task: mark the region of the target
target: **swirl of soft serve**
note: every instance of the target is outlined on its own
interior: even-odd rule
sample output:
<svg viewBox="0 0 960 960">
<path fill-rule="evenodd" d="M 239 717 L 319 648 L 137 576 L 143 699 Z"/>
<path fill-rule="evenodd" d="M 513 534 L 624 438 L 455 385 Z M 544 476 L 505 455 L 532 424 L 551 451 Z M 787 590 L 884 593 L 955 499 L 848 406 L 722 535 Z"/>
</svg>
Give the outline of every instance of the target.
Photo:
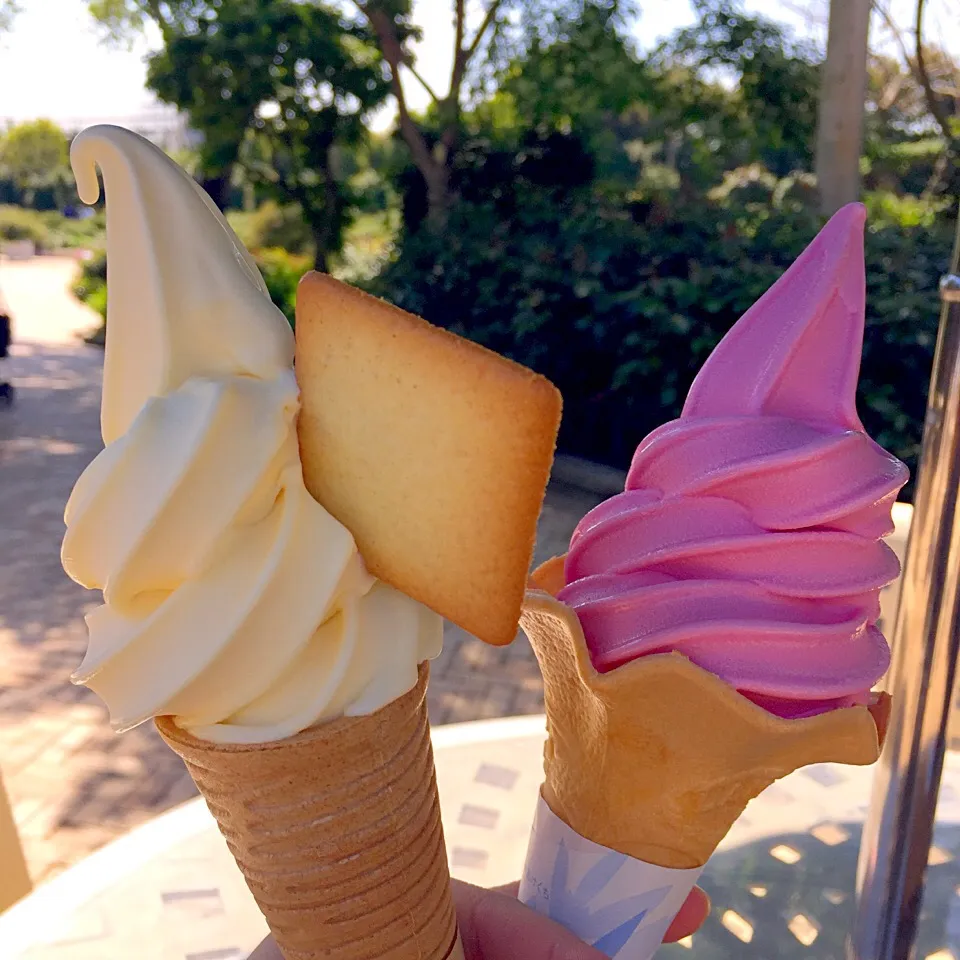
<svg viewBox="0 0 960 960">
<path fill-rule="evenodd" d="M 226 742 L 264 742 L 281 739 L 329 717 L 372 713 L 416 685 L 418 663 L 439 653 L 443 623 L 436 614 L 368 574 L 349 531 L 312 498 L 304 486 L 296 433 L 298 389 L 292 367 L 294 345 L 289 323 L 272 303 L 256 265 L 210 199 L 187 174 L 148 141 L 122 128 L 99 126 L 85 130 L 72 142 L 71 159 L 82 200 L 91 204 L 99 198 L 98 166 L 107 191 L 108 317 L 101 423 L 105 448 L 80 477 L 67 504 L 62 559 L 67 573 L 83 586 L 103 590 L 103 604 L 88 615 L 89 649 L 73 679 L 92 688 L 106 701 L 115 728 L 126 729 L 152 716 L 167 715 L 200 738 Z"/>
<path fill-rule="evenodd" d="M 908 474 L 905 466 L 868 437 L 856 413 L 855 396 L 864 326 L 863 208 L 852 204 L 839 212 L 777 283 L 739 320 L 714 351 L 692 385 L 680 418 L 653 431 L 637 448 L 624 491 L 591 511 L 574 533 L 565 568 L 567 586 L 558 596 L 578 612 L 595 665 L 605 671 L 643 655 L 677 651 L 771 711 L 790 718 L 863 702 L 889 664 L 889 647 L 877 627 L 880 589 L 898 576 L 898 560 L 881 538 L 892 531 L 891 507 Z"/>
</svg>

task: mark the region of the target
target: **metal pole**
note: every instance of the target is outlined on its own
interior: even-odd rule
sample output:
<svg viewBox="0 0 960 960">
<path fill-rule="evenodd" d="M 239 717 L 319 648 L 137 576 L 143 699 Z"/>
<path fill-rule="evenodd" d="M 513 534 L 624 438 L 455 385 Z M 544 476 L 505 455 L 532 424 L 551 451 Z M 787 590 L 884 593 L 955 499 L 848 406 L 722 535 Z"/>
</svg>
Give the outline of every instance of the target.
<svg viewBox="0 0 960 960">
<path fill-rule="evenodd" d="M 914 513 L 904 567 L 901 597 L 893 637 L 894 660 L 888 685 L 895 701 L 884 750 L 876 772 L 870 809 L 864 829 L 857 875 L 858 904 L 854 927 L 847 946 L 848 960 L 909 960 L 913 955 L 939 788 L 960 643 L 960 341 L 960 221 L 950 274 L 941 281 L 942 310 L 917 480 Z"/>
</svg>

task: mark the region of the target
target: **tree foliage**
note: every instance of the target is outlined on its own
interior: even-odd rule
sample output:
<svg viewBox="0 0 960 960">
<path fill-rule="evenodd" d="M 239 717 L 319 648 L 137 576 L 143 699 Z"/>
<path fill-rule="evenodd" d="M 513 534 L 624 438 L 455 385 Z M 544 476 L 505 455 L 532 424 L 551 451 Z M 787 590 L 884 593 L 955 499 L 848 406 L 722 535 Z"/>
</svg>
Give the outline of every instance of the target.
<svg viewBox="0 0 960 960">
<path fill-rule="evenodd" d="M 389 74 L 391 89 L 398 113 L 398 129 L 424 186 L 428 210 L 427 222 L 435 229 L 442 230 L 453 196 L 450 179 L 451 170 L 462 140 L 464 100 L 472 75 L 482 87 L 483 71 L 476 68 L 478 55 L 497 49 L 496 39 L 509 29 L 511 10 L 517 0 L 485 0 L 479 25 L 472 32 L 468 29 L 466 0 L 453 0 L 454 37 L 450 80 L 446 90 L 435 91 L 418 73 L 410 43 L 421 34 L 412 21 L 413 0 L 355 0 L 356 6 L 374 33 Z M 405 73 L 424 87 L 433 102 L 426 125 L 415 117 L 408 106 Z"/>
<path fill-rule="evenodd" d="M 68 140 L 63 130 L 50 120 L 40 119 L 14 125 L 0 136 L 0 178 L 8 183 L 15 195 L 6 199 L 15 199 L 27 206 L 48 209 L 61 205 L 71 192 L 70 183 Z"/>
<path fill-rule="evenodd" d="M 622 24 L 617 9 L 593 4 L 585 4 L 554 24 L 555 38 L 545 40 L 540 32 L 533 35 L 529 47 L 506 70 L 499 87 L 500 95 L 512 101 L 514 122 L 520 129 L 547 131 L 595 133 L 617 121 L 632 105 L 650 96 L 653 79 L 622 34 Z"/>
<path fill-rule="evenodd" d="M 242 160 L 248 173 L 284 202 L 297 202 L 314 233 L 317 264 L 323 268 L 330 253 L 339 249 L 351 199 L 340 170 L 340 153 L 364 139 L 363 116 L 386 97 L 387 87 L 376 50 L 364 26 L 346 21 L 323 7 L 283 0 L 234 0 L 230 3 L 190 3 L 190 16 L 172 14 L 163 21 L 164 49 L 149 60 L 148 83 L 160 97 L 186 111 L 193 126 L 204 135 L 200 158 L 208 180 L 219 181 L 221 206 L 235 165 Z"/>
<path fill-rule="evenodd" d="M 490 91 L 509 56 L 522 49 L 528 33 L 525 23 L 550 20 L 547 14 L 565 9 L 564 3 L 578 4 L 581 0 L 483 0 L 479 9 L 469 9 L 466 0 L 450 0 L 454 31 L 449 84 L 438 90 L 432 88 L 418 71 L 412 45 L 422 34 L 413 21 L 413 0 L 348 0 L 347 7 L 368 29 L 380 53 L 398 115 L 398 131 L 423 182 L 429 206 L 429 222 L 439 228 L 453 199 L 449 176 L 464 135 L 464 110 Z M 183 0 L 87 0 L 89 11 L 114 42 L 125 42 L 142 30 L 148 21 L 190 26 L 214 7 L 222 16 L 233 4 L 217 0 L 198 4 Z M 415 116 L 408 104 L 409 83 L 420 84 L 430 96 L 431 106 L 426 117 Z M 341 15 L 341 8 L 326 7 L 320 1 L 296 4 Z M 468 22 L 475 12 L 478 23 L 474 28 Z"/>
<path fill-rule="evenodd" d="M 573 138 L 555 135 L 537 151 L 528 142 L 521 153 L 487 158 L 501 190 L 468 192 L 451 214 L 450 230 L 442 241 L 423 229 L 405 238 L 397 257 L 373 283 L 374 292 L 537 369 L 558 384 L 566 400 L 560 447 L 596 460 L 626 466 L 637 442 L 652 428 L 677 414 L 692 377 L 722 335 L 789 265 L 821 224 L 810 192 L 799 179 L 746 179 L 725 191 L 688 200 L 675 186 L 637 195 L 630 203 L 617 202 L 588 177 L 577 185 L 568 176 L 580 148 Z M 936 283 L 949 258 L 951 224 L 937 220 L 907 227 L 898 220 L 876 217 L 867 238 L 868 326 L 861 383 L 861 412 L 871 434 L 896 454 L 915 464 L 937 321 Z"/>
<path fill-rule="evenodd" d="M 164 8 L 162 3 L 154 0 L 87 0 L 88 9 L 94 20 L 104 29 L 106 37 L 113 43 L 120 45 L 127 45 L 144 30 L 148 22 L 160 23 L 164 18 Z"/>
<path fill-rule="evenodd" d="M 779 176 L 810 167 L 816 130 L 819 72 L 816 52 L 808 44 L 794 41 L 781 26 L 765 18 L 745 15 L 739 5 L 723 0 L 716 3 L 698 3 L 700 18 L 695 25 L 676 34 L 655 51 L 652 62 L 668 72 L 684 70 L 702 85 L 705 77 L 716 76 L 728 86 L 718 98 L 722 105 L 719 118 L 725 139 L 740 150 L 739 163 L 761 162 Z M 696 81 L 688 110 L 702 101 Z"/>
</svg>

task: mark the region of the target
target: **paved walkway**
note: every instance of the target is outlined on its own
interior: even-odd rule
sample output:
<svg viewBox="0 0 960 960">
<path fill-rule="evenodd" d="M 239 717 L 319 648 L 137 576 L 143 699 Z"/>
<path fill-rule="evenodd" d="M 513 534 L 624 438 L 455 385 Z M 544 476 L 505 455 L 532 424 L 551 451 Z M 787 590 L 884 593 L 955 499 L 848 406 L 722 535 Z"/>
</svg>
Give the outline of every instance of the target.
<svg viewBox="0 0 960 960">
<path fill-rule="evenodd" d="M 243 960 L 266 933 L 265 924 L 206 808 L 198 801 L 187 803 L 120 839 L 0 917 L 0 939 L 10 960 L 200 960 Z M 657 952 L 657 960 L 841 960 L 854 914 L 854 881 L 860 834 L 870 790 L 871 769 L 822 764 L 797 771 L 763 793 L 739 818 L 706 867 L 700 882 L 712 897 L 713 910 L 701 932 Z M 542 716 L 435 728 L 434 744 L 445 836 L 453 876 L 487 886 L 514 880 L 521 872 L 539 787 L 544 731 Z M 956 960 L 960 953 L 960 754 L 947 754 L 915 955 L 918 960 Z"/>
<path fill-rule="evenodd" d="M 112 839 L 194 794 L 194 789 L 181 764 L 147 724 L 118 737 L 107 726 L 105 710 L 94 695 L 69 683 L 68 676 L 79 662 L 87 640 L 82 615 L 99 601 L 97 596 L 75 585 L 63 574 L 59 561 L 63 506 L 77 476 L 101 447 L 98 420 L 102 351 L 83 344 L 77 336 L 95 324 L 97 318 L 74 300 L 68 291 L 77 265 L 69 259 L 44 258 L 22 263 L 0 262 L 0 292 L 15 318 L 15 351 L 7 367 L 20 395 L 14 409 L 0 409 L 0 528 L 4 553 L 0 561 L 0 769 L 8 789 L 34 882 L 45 880 Z M 536 664 L 524 637 L 508 648 L 492 649 L 455 628 L 449 628 L 444 653 L 434 666 L 430 696 L 431 716 L 435 724 L 540 711 L 542 692 Z M 542 517 L 537 557 L 544 558 L 562 550 L 576 521 L 596 499 L 555 486 L 549 493 Z"/>
</svg>

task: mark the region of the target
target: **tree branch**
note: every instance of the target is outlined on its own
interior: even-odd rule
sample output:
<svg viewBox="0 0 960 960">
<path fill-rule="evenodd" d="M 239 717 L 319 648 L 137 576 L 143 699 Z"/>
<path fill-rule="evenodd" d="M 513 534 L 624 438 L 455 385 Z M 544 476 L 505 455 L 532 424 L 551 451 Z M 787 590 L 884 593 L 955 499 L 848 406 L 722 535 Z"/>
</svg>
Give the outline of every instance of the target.
<svg viewBox="0 0 960 960">
<path fill-rule="evenodd" d="M 465 6 L 465 0 L 455 0 L 455 29 L 454 52 L 449 95 L 453 97 L 458 95 L 466 65 L 464 46 L 466 13 Z"/>
<path fill-rule="evenodd" d="M 877 104 L 878 108 L 882 111 L 886 111 L 893 107 L 903 88 L 904 82 L 904 74 L 898 72 L 896 76 L 886 84 L 878 97 Z"/>
<path fill-rule="evenodd" d="M 940 184 L 942 183 L 948 167 L 948 151 L 943 151 L 937 158 L 930 176 L 921 193 L 921 198 L 927 200 L 934 195 Z"/>
<path fill-rule="evenodd" d="M 405 58 L 402 64 L 421 85 L 425 91 L 435 103 L 440 103 L 441 99 L 421 74 L 416 69 L 410 58 Z"/>
<path fill-rule="evenodd" d="M 466 52 L 466 58 L 467 64 L 475 54 L 481 42 L 483 37 L 494 21 L 497 13 L 502 5 L 502 0 L 493 0 L 478 30 Z"/>
<path fill-rule="evenodd" d="M 377 36 L 381 51 L 389 67 L 391 76 L 391 88 L 397 103 L 400 132 L 410 151 L 415 164 L 424 175 L 435 168 L 436 164 L 429 146 L 418 126 L 410 115 L 401 80 L 400 69 L 406 58 L 406 55 L 396 33 L 395 26 L 390 16 L 381 8 L 371 3 L 364 3 L 357 0 L 357 6 L 367 19 Z"/>
<path fill-rule="evenodd" d="M 894 20 L 885 4 L 881 3 L 880 0 L 874 0 L 873 9 L 878 13 L 892 35 L 896 44 L 899 48 L 902 58 L 908 69 L 912 70 L 911 57 L 904 38 L 903 33 Z"/>
<path fill-rule="evenodd" d="M 446 151 L 452 151 L 460 134 L 460 96 L 468 65 L 477 51 L 484 36 L 494 22 L 497 13 L 503 0 L 493 0 L 469 46 L 465 47 L 465 0 L 455 0 L 455 40 L 454 57 L 449 92 L 445 102 L 447 110 L 447 121 L 441 134 L 440 142 Z"/>
<path fill-rule="evenodd" d="M 941 129 L 947 144 L 956 149 L 956 145 L 950 126 L 949 119 L 933 88 L 926 64 L 923 46 L 923 17 L 925 5 L 925 0 L 917 0 L 916 15 L 916 61 L 918 77 L 923 88 L 928 107 Z"/>
<path fill-rule="evenodd" d="M 898 48 L 904 65 L 911 75 L 916 76 L 916 72 L 902 31 L 893 18 L 887 6 L 879 0 L 874 0 L 871 6 L 884 22 Z M 880 110 L 886 110 L 892 107 L 903 88 L 904 76 L 902 72 L 898 72 L 897 76 L 887 83 L 879 94 L 877 104 Z"/>
</svg>

